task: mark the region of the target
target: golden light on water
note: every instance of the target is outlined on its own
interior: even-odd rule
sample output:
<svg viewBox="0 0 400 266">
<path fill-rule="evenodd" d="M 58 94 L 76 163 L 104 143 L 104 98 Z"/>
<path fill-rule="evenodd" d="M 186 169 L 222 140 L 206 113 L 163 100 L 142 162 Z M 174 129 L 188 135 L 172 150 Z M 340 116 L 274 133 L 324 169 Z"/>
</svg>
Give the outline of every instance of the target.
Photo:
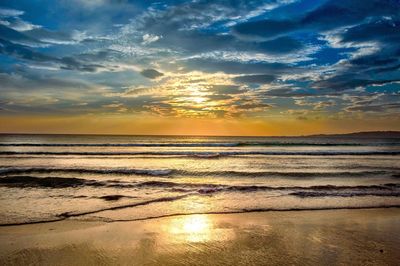
<svg viewBox="0 0 400 266">
<path fill-rule="evenodd" d="M 212 222 L 208 216 L 200 214 L 198 215 L 194 215 L 178 217 L 172 220 L 169 226 L 169 233 L 173 235 L 175 239 L 184 242 L 205 242 L 210 240 L 211 236 Z"/>
</svg>

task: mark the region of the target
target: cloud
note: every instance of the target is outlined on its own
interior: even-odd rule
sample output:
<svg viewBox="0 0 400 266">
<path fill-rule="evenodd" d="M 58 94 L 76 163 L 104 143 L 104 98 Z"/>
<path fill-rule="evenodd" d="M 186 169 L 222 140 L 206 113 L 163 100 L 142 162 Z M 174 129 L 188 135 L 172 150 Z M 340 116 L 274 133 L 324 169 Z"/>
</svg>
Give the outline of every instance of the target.
<svg viewBox="0 0 400 266">
<path fill-rule="evenodd" d="M 400 41 L 400 33 L 399 29 L 400 25 L 400 20 L 384 19 L 380 19 L 378 20 L 373 20 L 367 23 L 361 24 L 349 29 L 338 37 L 342 40 L 340 42 L 344 45 L 348 43 L 362 45 L 366 43 L 376 43 L 377 48 L 370 53 L 358 55 L 349 60 L 349 65 L 346 71 L 356 72 L 358 73 L 363 72 L 372 74 L 375 73 L 395 71 L 399 68 L 400 62 L 400 51 L 398 44 Z"/>
<path fill-rule="evenodd" d="M 10 42 L 0 39 L 0 54 L 4 54 L 35 63 L 49 63 L 61 69 L 82 71 L 85 72 L 93 72 L 100 68 L 104 66 L 97 64 L 93 64 L 82 62 L 72 57 L 65 57 L 59 58 L 43 54 L 44 53 L 37 52 L 26 46 L 18 44 L 14 44 Z"/>
<path fill-rule="evenodd" d="M 6 20 L 1 20 L 0 18 L 0 24 L 8 27 L 17 31 L 28 31 L 34 29 L 39 28 L 42 26 L 30 23 L 23 20 L 18 17 L 14 17 L 16 18 L 9 18 Z"/>
<path fill-rule="evenodd" d="M 389 41 L 399 41 L 400 37 L 400 33 L 399 29 L 400 25 L 400 21 L 389 18 L 378 18 L 380 19 L 370 21 L 370 22 L 358 25 L 347 30 L 341 35 L 341 43 L 352 42 L 380 41 L 384 42 Z"/>
<path fill-rule="evenodd" d="M 63 45 L 74 44 L 78 43 L 83 40 L 82 38 L 78 37 L 78 32 L 73 32 L 69 33 L 58 31 L 53 31 L 43 28 L 34 28 L 25 32 L 24 32 L 26 36 L 40 40 L 42 42 L 50 44 L 59 44 Z"/>
<path fill-rule="evenodd" d="M 273 107 L 272 105 L 263 103 L 256 103 L 252 102 L 246 103 L 238 102 L 235 106 L 236 109 L 245 110 L 255 110 L 253 109 L 263 110 L 268 109 Z"/>
<path fill-rule="evenodd" d="M 244 83 L 257 84 L 261 84 L 270 83 L 276 79 L 276 77 L 277 76 L 265 74 L 267 75 L 247 75 L 235 77 L 234 80 L 235 82 Z"/>
<path fill-rule="evenodd" d="M 37 105 L 42 101 L 55 110 L 67 110 L 69 106 L 77 106 L 80 112 L 133 112 L 185 117 L 237 117 L 251 115 L 265 117 L 270 114 L 297 115 L 304 118 L 309 115 L 326 113 L 351 115 L 362 112 L 377 116 L 378 110 L 392 114 L 396 112 L 395 103 L 381 97 L 372 100 L 367 96 L 371 91 L 385 95 L 398 91 L 400 60 L 400 19 L 397 0 L 338 1 L 334 0 L 305 1 L 279 0 L 252 1 L 238 0 L 217 0 L 142 2 L 102 0 L 47 1 L 39 10 L 47 15 L 39 17 L 38 8 L 22 0 L 18 10 L 8 7 L 0 9 L 0 65 L 2 96 L 7 92 L 7 105 L 2 104 L 1 109 L 30 111 L 21 107 L 26 100 L 21 95 L 25 89 Z M 367 97 L 366 101 L 350 102 L 344 95 Z M 303 113 L 294 113 L 300 106 L 306 109 Z M 100 94 L 94 87 L 105 88 Z"/>
<path fill-rule="evenodd" d="M 3 54 L 8 55 L 27 60 L 41 62 L 47 62 L 56 61 L 57 59 L 50 56 L 45 55 L 41 53 L 36 52 L 30 48 L 26 46 L 18 44 L 15 44 L 11 42 L 4 40 L 0 39 L 0 53 Z"/>
<path fill-rule="evenodd" d="M 151 44 L 149 43 L 155 42 L 161 38 L 163 37 L 161 35 L 161 37 L 156 35 L 148 34 L 144 34 L 142 38 L 143 39 L 142 44 L 146 45 L 147 44 Z"/>
<path fill-rule="evenodd" d="M 211 92 L 212 92 L 219 95 L 221 94 L 225 95 L 225 94 L 229 95 L 234 94 L 240 94 L 246 91 L 239 86 L 235 85 L 220 85 L 216 84 L 218 85 L 211 85 L 208 90 Z"/>
<path fill-rule="evenodd" d="M 206 0 L 184 2 L 180 4 L 168 5 L 161 9 L 152 8 L 140 18 L 140 28 L 145 29 L 150 32 L 157 35 L 163 35 L 175 31 L 179 31 L 203 29 L 208 27 L 212 27 L 220 22 L 222 26 L 231 25 L 242 19 L 246 20 L 283 5 L 293 2 L 294 1 L 280 0 L 254 1 L 238 0 L 232 1 L 218 0 L 214 1 Z"/>
<path fill-rule="evenodd" d="M 301 50 L 305 46 L 299 41 L 290 37 L 282 37 L 271 40 L 256 42 L 251 42 L 240 40 L 229 34 L 218 35 L 211 33 L 205 33 L 194 30 L 172 31 L 167 34 L 163 35 L 163 38 L 156 38 L 150 39 L 141 43 L 150 45 L 151 47 L 166 48 L 177 50 L 185 54 L 195 54 L 209 52 L 221 51 L 244 52 L 256 52 L 270 54 L 272 55 L 289 53 Z"/>
<path fill-rule="evenodd" d="M 45 76 L 41 76 L 34 72 L 32 73 L 24 70 L 9 74 L 7 73 L 0 73 L 0 80 L 2 91 L 32 91 L 51 89 L 55 92 L 60 91 L 71 89 L 85 90 L 89 90 L 94 87 L 89 84 L 82 81 L 76 80 L 56 78 Z"/>
<path fill-rule="evenodd" d="M 312 10 L 300 17 L 292 19 L 267 19 L 242 23 L 237 25 L 233 29 L 234 33 L 243 36 L 269 39 L 298 31 L 326 31 L 345 26 L 349 26 L 361 22 L 366 18 L 370 16 L 382 16 L 395 14 L 398 9 L 398 3 L 393 0 L 370 0 L 364 1 L 352 0 L 344 1 L 330 0 Z"/>
<path fill-rule="evenodd" d="M 223 61 L 208 59 L 194 58 L 183 61 L 186 68 L 192 70 L 199 70 L 211 73 L 220 71 L 225 73 L 232 74 L 258 74 L 269 73 L 273 74 L 294 73 L 300 71 L 300 69 L 286 64 L 279 63 L 257 62 L 249 62 L 227 61 Z"/>
<path fill-rule="evenodd" d="M 82 103 L 84 98 L 86 102 L 94 102 L 103 89 L 81 80 L 76 80 L 65 78 L 57 78 L 49 76 L 43 76 L 36 72 L 31 72 L 27 69 L 22 69 L 13 73 L 0 73 L 0 79 L 2 99 L 6 102 L 6 108 L 2 112 L 21 114 L 46 113 L 76 113 L 88 111 L 89 108 L 96 109 L 96 107 L 89 104 L 79 106 L 77 103 Z M 72 104 L 80 107 L 71 108 Z"/>
<path fill-rule="evenodd" d="M 334 90 L 341 91 L 363 87 L 370 85 L 381 85 L 388 84 L 400 81 L 400 79 L 384 79 L 386 80 L 373 79 L 361 78 L 356 75 L 350 74 L 345 74 L 341 75 L 335 75 L 329 78 L 314 82 L 310 85 L 314 88 L 326 89 L 330 89 Z"/>
<path fill-rule="evenodd" d="M 145 69 L 140 72 L 143 76 L 148 78 L 153 79 L 163 76 L 164 74 L 154 69 Z"/>
<path fill-rule="evenodd" d="M 0 39 L 6 40 L 8 41 L 26 45 L 33 46 L 41 46 L 45 45 L 44 43 L 32 37 L 25 35 L 27 34 L 21 33 L 4 25 L 0 25 Z"/>
<path fill-rule="evenodd" d="M 328 100 L 330 101 L 323 101 L 317 102 L 313 104 L 313 109 L 316 110 L 322 110 L 328 107 L 331 107 L 336 105 L 336 102 L 332 100 Z"/>
<path fill-rule="evenodd" d="M 0 17 L 14 17 L 19 16 L 24 14 L 24 11 L 14 9 L 0 8 Z"/>
<path fill-rule="evenodd" d="M 290 97 L 288 98 L 297 97 L 302 97 L 313 96 L 318 95 L 318 91 L 312 89 L 294 88 L 282 86 L 281 87 L 264 90 L 263 90 L 258 93 L 264 96 L 281 97 Z"/>
<path fill-rule="evenodd" d="M 134 20 L 129 24 L 122 27 L 122 35 L 131 37 L 136 35 L 140 39 L 142 45 L 147 45 L 154 48 L 167 48 L 185 54 L 185 55 L 215 51 L 249 51 L 274 54 L 279 54 L 301 50 L 304 46 L 300 41 L 289 37 L 261 42 L 249 42 L 238 39 L 229 33 L 229 27 L 242 19 L 247 19 L 294 1 L 243 1 L 239 0 L 233 1 L 206 1 L 202 0 L 173 5 L 166 5 L 163 9 L 150 8 L 141 16 Z"/>
<path fill-rule="evenodd" d="M 373 105 L 361 105 L 351 106 L 345 109 L 346 111 L 351 112 L 361 112 L 370 113 L 370 112 L 374 113 L 393 112 L 398 112 L 396 113 L 400 114 L 400 103 L 387 103 L 389 104 Z"/>
<path fill-rule="evenodd" d="M 255 51 L 265 52 L 271 54 L 286 54 L 292 52 L 297 51 L 303 48 L 303 44 L 299 41 L 293 38 L 285 36 L 286 37 L 281 37 L 271 40 L 257 43 L 254 48 Z M 251 49 L 245 49 L 248 50 L 253 50 Z"/>
<path fill-rule="evenodd" d="M 233 28 L 233 32 L 238 35 L 250 38 L 260 39 L 269 39 L 275 37 L 280 36 L 286 33 L 290 33 L 299 27 L 298 23 L 296 21 L 288 20 L 278 20 L 266 19 L 264 20 L 254 21 L 242 23 L 237 25 Z"/>
</svg>

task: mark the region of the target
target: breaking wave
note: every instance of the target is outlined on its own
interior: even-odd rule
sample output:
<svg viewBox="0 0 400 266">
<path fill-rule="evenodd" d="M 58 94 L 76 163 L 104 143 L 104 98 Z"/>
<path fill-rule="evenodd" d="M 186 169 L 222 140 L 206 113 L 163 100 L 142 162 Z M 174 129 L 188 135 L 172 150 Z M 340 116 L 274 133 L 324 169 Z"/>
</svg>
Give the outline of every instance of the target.
<svg viewBox="0 0 400 266">
<path fill-rule="evenodd" d="M 99 181 L 79 178 L 61 177 L 45 177 L 23 176 L 9 176 L 0 178 L 0 185 L 3 186 L 24 188 L 29 187 L 57 188 L 80 187 L 84 186 L 97 187 L 138 188 L 145 188 L 143 187 L 164 189 L 168 188 L 176 191 L 187 192 L 197 192 L 201 194 L 209 194 L 219 192 L 243 192 L 266 191 L 292 191 L 288 194 L 303 197 L 330 196 L 352 195 L 350 196 L 371 195 L 400 196 L 400 184 L 396 183 L 389 183 L 378 185 L 339 186 L 333 185 L 305 186 L 273 186 L 251 185 L 230 185 L 202 183 L 182 183 L 167 181 L 157 181 L 131 182 L 111 180 Z M 103 199 L 107 200 L 111 200 L 115 199 L 111 196 Z"/>
<path fill-rule="evenodd" d="M 197 177 L 252 177 L 276 177 L 299 178 L 345 177 L 355 177 L 378 176 L 388 175 L 396 178 L 400 173 L 400 168 L 395 168 L 387 170 L 348 171 L 335 171 L 313 172 L 307 172 L 263 171 L 192 171 L 176 169 L 143 169 L 121 168 L 71 168 L 21 167 L 5 167 L 0 169 L 0 175 L 8 175 L 36 173 L 65 173 L 88 174 L 97 174 L 106 175 L 110 174 L 123 175 L 158 176 L 163 177 L 180 177 L 184 176 Z"/>
<path fill-rule="evenodd" d="M 89 168 L 46 168 L 40 167 L 26 168 L 22 167 L 20 168 L 10 167 L 5 168 L 0 168 L 0 175 L 14 174 L 25 173 L 33 173 L 31 172 L 40 173 L 50 173 L 54 172 L 73 173 L 77 173 L 100 174 L 116 174 L 137 175 L 160 176 L 165 176 L 171 174 L 173 170 L 167 169 L 142 169 L 120 168 L 97 169 Z"/>
<path fill-rule="evenodd" d="M 216 158 L 226 156 L 261 155 L 291 155 L 314 156 L 328 156 L 353 155 L 357 156 L 380 155 L 400 155 L 400 151 L 331 151 L 325 150 L 327 151 L 240 151 L 218 152 L 177 151 L 172 151 L 158 152 L 154 151 L 142 152 L 67 152 L 31 151 L 23 151 L 19 152 L 15 151 L 0 151 L 0 155 L 52 155 L 57 156 L 61 155 L 92 156 L 118 156 L 122 155 L 127 156 L 127 155 L 132 156 L 151 155 L 156 156 L 182 156 L 206 158 Z"/>
</svg>

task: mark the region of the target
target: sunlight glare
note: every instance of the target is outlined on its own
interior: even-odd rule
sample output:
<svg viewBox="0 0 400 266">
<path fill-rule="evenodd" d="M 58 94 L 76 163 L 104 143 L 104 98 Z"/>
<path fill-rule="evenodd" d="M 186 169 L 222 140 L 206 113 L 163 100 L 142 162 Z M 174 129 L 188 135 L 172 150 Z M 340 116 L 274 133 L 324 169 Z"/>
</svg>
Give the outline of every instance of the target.
<svg viewBox="0 0 400 266">
<path fill-rule="evenodd" d="M 170 226 L 170 233 L 182 237 L 184 241 L 193 242 L 204 242 L 208 241 L 211 237 L 211 222 L 207 215 L 203 215 L 199 214 L 200 215 L 192 215 L 184 217 L 180 217 L 173 220 Z"/>
</svg>

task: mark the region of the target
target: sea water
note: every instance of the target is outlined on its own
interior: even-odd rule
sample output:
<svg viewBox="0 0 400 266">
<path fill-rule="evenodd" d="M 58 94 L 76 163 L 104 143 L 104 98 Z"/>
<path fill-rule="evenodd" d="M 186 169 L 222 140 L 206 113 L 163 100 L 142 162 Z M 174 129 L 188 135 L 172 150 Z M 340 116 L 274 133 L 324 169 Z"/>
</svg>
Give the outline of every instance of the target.
<svg viewBox="0 0 400 266">
<path fill-rule="evenodd" d="M 226 213 L 256 211 L 308 210 L 346 208 L 382 208 L 400 206 L 400 139 L 336 137 L 232 137 L 166 136 L 111 136 L 89 135 L 0 135 L 0 225 L 42 222 L 69 219 L 110 221 L 137 220 L 191 213 Z"/>
</svg>

